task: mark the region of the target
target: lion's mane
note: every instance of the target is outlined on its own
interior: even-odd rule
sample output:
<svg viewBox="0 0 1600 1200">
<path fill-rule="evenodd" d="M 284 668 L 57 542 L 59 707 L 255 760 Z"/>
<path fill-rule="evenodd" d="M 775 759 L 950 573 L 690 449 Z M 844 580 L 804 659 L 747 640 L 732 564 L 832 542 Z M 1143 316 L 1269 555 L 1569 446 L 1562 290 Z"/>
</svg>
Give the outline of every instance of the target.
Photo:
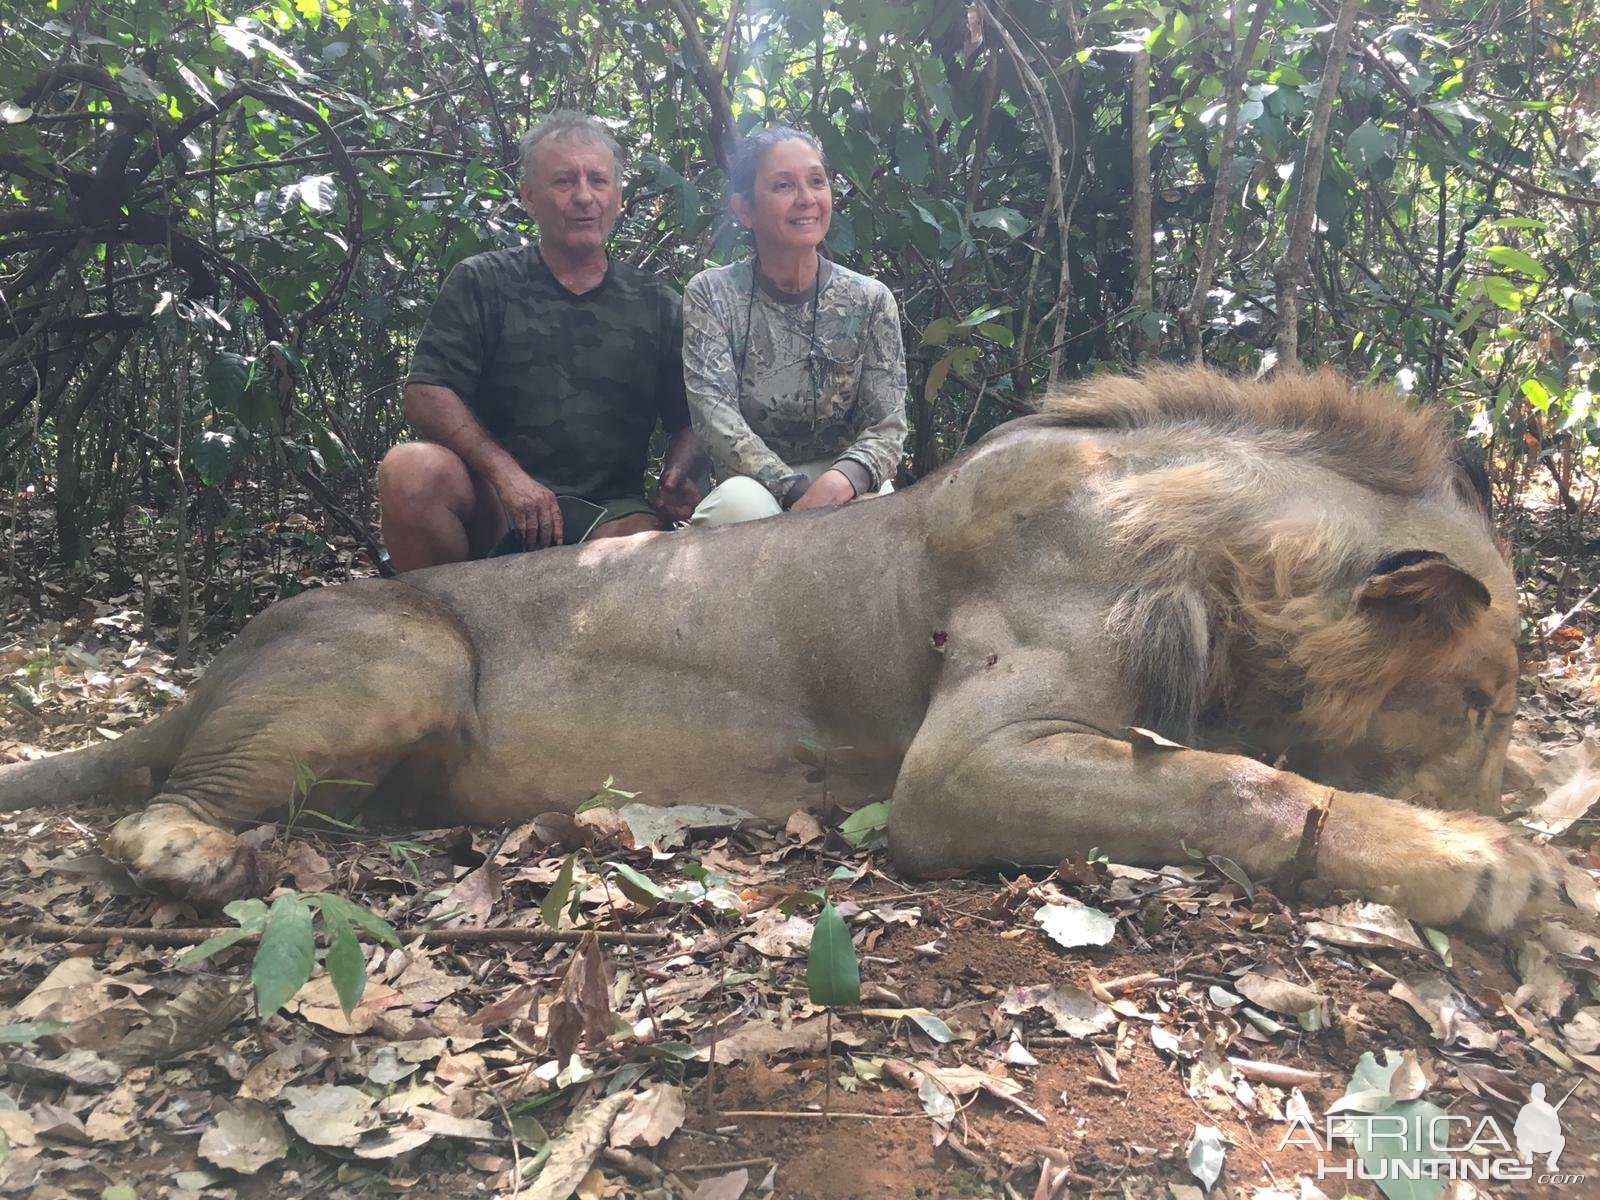
<svg viewBox="0 0 1600 1200">
<path fill-rule="evenodd" d="M 1331 370 L 1248 382 L 1203 369 L 1158 369 L 1134 378 L 1100 378 L 1052 394 L 1041 404 L 1045 424 L 1137 432 L 1101 491 L 1109 537 L 1123 584 L 1106 620 L 1136 693 L 1141 723 L 1181 740 L 1194 739 L 1203 714 L 1245 703 L 1287 705 L 1303 727 L 1336 745 L 1357 739 L 1388 692 L 1408 674 L 1430 670 L 1455 652 L 1449 638 L 1399 657 L 1381 628 L 1353 611 L 1354 587 L 1400 547 L 1377 545 L 1363 520 L 1313 497 L 1316 467 L 1378 493 L 1461 506 L 1488 524 L 1486 492 L 1462 459 L 1439 410 L 1407 404 L 1386 387 L 1354 386 Z"/>
</svg>

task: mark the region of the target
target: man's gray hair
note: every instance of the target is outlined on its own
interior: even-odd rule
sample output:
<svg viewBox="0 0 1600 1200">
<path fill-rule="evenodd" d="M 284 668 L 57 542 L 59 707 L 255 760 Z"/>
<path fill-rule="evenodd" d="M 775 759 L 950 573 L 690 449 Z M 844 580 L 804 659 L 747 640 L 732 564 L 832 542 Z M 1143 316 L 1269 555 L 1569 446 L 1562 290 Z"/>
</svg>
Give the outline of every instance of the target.
<svg viewBox="0 0 1600 1200">
<path fill-rule="evenodd" d="M 618 145 L 605 125 L 591 115 L 571 110 L 554 110 L 522 134 L 519 144 L 521 172 L 525 177 L 531 169 L 537 147 L 547 139 L 589 141 L 604 146 L 611 154 L 614 165 L 620 174 L 622 155 Z"/>
</svg>

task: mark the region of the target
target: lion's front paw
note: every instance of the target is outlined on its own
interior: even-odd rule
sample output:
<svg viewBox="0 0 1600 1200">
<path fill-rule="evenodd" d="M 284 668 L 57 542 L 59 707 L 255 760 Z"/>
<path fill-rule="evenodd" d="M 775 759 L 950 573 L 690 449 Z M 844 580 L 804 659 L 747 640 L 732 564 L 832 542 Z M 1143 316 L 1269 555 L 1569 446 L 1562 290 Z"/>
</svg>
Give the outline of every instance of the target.
<svg viewBox="0 0 1600 1200">
<path fill-rule="evenodd" d="M 1402 905 L 1430 923 L 1461 923 L 1497 934 L 1509 929 L 1553 893 L 1556 874 L 1554 856 L 1492 818 L 1465 816 L 1442 816 L 1428 853 L 1416 865 L 1416 875 L 1401 885 Z"/>
<path fill-rule="evenodd" d="M 1555 853 L 1535 844 L 1492 819 L 1484 819 L 1492 831 L 1491 858 L 1479 871 L 1476 891 L 1462 918 L 1464 922 L 1491 933 L 1499 933 L 1511 927 L 1554 895 L 1558 866 Z"/>
<path fill-rule="evenodd" d="M 186 900 L 202 911 L 218 909 L 232 900 L 263 895 L 271 887 L 271 874 L 259 851 L 242 843 L 235 835 L 205 821 L 178 804 L 160 803 L 118 821 L 104 841 L 106 854 L 126 866 L 139 885 Z"/>
</svg>

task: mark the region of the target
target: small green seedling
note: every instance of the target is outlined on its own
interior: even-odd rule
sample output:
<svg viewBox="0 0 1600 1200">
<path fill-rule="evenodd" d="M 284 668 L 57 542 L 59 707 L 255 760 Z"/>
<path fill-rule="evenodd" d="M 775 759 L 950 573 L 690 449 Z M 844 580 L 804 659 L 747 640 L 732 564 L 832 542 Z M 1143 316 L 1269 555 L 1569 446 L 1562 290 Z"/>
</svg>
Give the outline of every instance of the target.
<svg viewBox="0 0 1600 1200">
<path fill-rule="evenodd" d="M 320 917 L 326 948 L 324 965 L 343 1011 L 348 1016 L 363 996 L 367 966 L 356 935 L 357 929 L 388 945 L 399 947 L 399 938 L 390 924 L 369 910 L 333 893 L 302 894 L 290 892 L 277 896 L 270 907 L 257 898 L 227 904 L 223 911 L 237 922 L 239 927 L 205 940 L 179 958 L 177 966 L 195 965 L 249 936 L 260 936 L 251 971 L 259 1017 L 264 1019 L 279 1010 L 310 979 L 315 963 L 314 917 Z"/>
<path fill-rule="evenodd" d="M 832 1065 L 832 1027 L 834 1006 L 859 1006 L 861 993 L 859 961 L 847 924 L 826 898 L 815 924 L 807 961 L 807 987 L 811 1004 L 826 1009 L 825 1056 L 826 1071 L 824 1115 L 830 1115 L 833 1076 Z"/>
<path fill-rule="evenodd" d="M 309 802 L 312 791 L 319 786 L 338 785 L 367 788 L 375 785 L 365 781 L 317 777 L 308 765 L 297 761 L 294 765 L 295 781 L 288 804 L 283 836 L 286 841 L 304 818 L 314 818 L 329 826 L 347 831 L 356 830 L 356 825 L 340 820 L 325 812 L 310 807 Z"/>
</svg>

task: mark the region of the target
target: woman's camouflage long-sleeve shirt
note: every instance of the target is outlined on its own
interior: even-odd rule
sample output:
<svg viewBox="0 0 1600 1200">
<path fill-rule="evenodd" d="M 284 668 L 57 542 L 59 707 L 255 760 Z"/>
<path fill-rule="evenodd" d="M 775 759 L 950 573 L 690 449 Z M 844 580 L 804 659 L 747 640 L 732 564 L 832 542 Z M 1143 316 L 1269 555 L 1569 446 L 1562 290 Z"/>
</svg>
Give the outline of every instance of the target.
<svg viewBox="0 0 1600 1200">
<path fill-rule="evenodd" d="M 831 458 L 861 493 L 874 491 L 895 476 L 906 435 L 905 403 L 907 379 L 897 305 L 888 288 L 876 280 L 822 260 L 816 287 L 795 297 L 777 292 L 763 281 L 753 284 L 753 259 L 702 272 L 691 280 L 684 296 L 684 367 L 689 406 L 695 430 L 710 450 L 722 476 L 741 474 L 757 479 L 781 504 L 791 501 L 807 480 L 797 465 Z"/>
</svg>

